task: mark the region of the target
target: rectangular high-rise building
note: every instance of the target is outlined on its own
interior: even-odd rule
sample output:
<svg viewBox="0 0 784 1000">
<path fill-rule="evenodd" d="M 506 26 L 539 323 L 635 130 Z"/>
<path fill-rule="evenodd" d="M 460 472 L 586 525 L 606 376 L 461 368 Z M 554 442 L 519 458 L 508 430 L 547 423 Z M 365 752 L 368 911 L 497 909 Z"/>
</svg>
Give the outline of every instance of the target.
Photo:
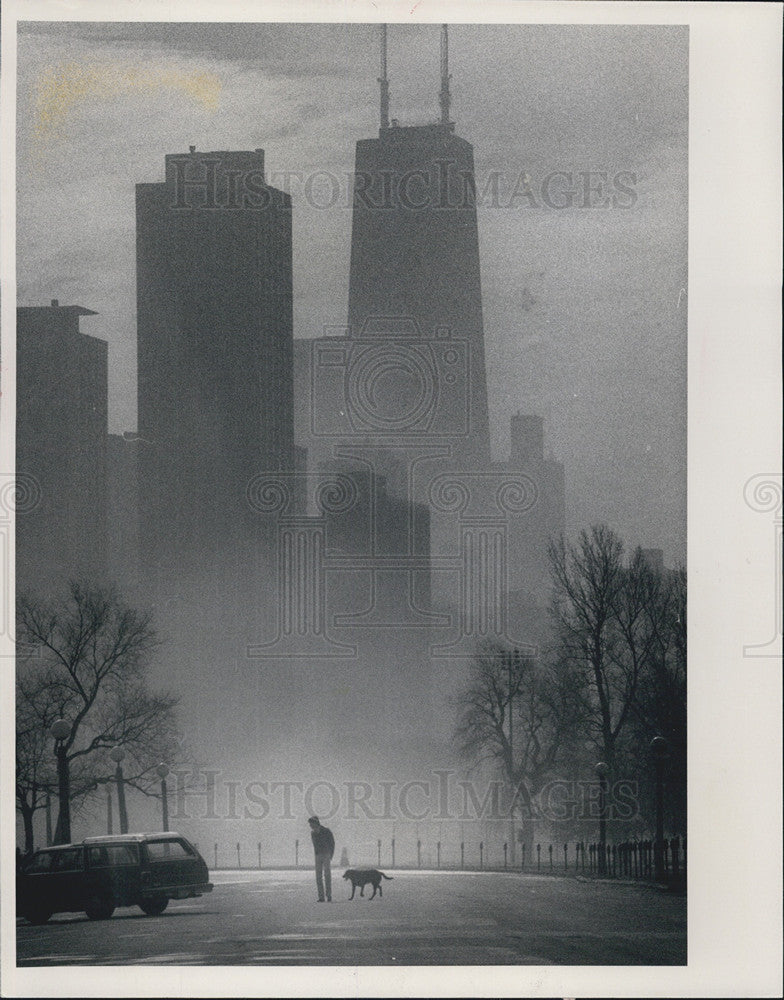
<svg viewBox="0 0 784 1000">
<path fill-rule="evenodd" d="M 181 579 L 208 567 L 228 566 L 238 550 L 249 554 L 254 544 L 254 517 L 245 499 L 248 482 L 259 473 L 293 467 L 292 245 L 290 196 L 265 184 L 263 151 L 197 152 L 192 146 L 189 153 L 166 155 L 164 182 L 137 184 L 138 429 L 143 445 L 139 450 L 140 527 L 143 568 L 151 580 Z"/>
<path fill-rule="evenodd" d="M 60 594 L 71 578 L 101 585 L 106 576 L 106 476 L 108 344 L 104 341 L 80 332 L 80 317 L 96 315 L 92 310 L 77 305 L 62 306 L 54 299 L 50 306 L 30 306 L 17 308 L 17 417 L 16 440 L 17 489 L 16 544 L 17 590 L 31 589 L 44 594 Z"/>
<path fill-rule="evenodd" d="M 356 148 L 348 316 L 354 374 L 347 374 L 347 404 L 365 413 L 376 432 L 387 435 L 389 446 L 410 436 L 448 443 L 454 465 L 475 470 L 490 463 L 489 429 L 473 150 L 472 144 L 455 135 L 450 110 L 447 27 L 441 26 L 441 119 L 431 124 L 403 126 L 390 117 L 385 25 L 382 29 L 380 126 L 378 137 L 358 141 Z"/>
<path fill-rule="evenodd" d="M 388 491 L 411 505 L 430 504 L 428 553 L 441 561 L 460 558 L 450 546 L 455 513 L 432 508 L 434 492 L 453 488 L 439 479 L 447 472 L 471 477 L 469 485 L 456 488 L 477 494 L 475 474 L 490 467 L 490 444 L 473 146 L 457 135 L 450 114 L 447 27 L 442 25 L 440 119 L 428 124 L 402 125 L 390 116 L 385 26 L 381 28 L 380 125 L 377 137 L 359 140 L 356 146 L 347 328 L 346 337 L 314 340 L 311 362 L 314 405 L 313 437 L 340 439 L 340 454 L 362 457 L 386 483 Z M 462 590 L 457 569 L 434 580 L 433 594 L 439 604 L 456 606 Z"/>
</svg>

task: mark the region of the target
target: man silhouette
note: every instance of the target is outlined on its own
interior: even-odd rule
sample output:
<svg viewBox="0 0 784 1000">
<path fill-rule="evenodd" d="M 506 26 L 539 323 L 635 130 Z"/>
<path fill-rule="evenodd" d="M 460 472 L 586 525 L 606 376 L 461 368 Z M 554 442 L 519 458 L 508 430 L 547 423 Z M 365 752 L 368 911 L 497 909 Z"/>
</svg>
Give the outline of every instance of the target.
<svg viewBox="0 0 784 1000">
<path fill-rule="evenodd" d="M 331 901 L 331 861 L 335 847 L 334 837 L 329 829 L 321 825 L 318 817 L 314 815 L 308 821 L 311 828 L 311 833 L 315 854 L 315 869 L 318 894 L 318 901 L 325 901 L 325 887 L 326 889 L 326 901 Z"/>
</svg>

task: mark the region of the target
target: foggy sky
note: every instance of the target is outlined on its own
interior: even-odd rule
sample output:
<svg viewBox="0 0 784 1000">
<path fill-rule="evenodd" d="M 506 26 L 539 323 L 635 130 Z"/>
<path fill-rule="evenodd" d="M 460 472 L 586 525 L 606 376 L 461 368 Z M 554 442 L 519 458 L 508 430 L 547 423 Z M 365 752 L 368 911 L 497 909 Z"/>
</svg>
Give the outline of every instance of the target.
<svg viewBox="0 0 784 1000">
<path fill-rule="evenodd" d="M 607 520 L 631 544 L 663 548 L 668 565 L 685 558 L 686 410 L 687 30 L 667 27 L 457 25 L 449 30 L 455 132 L 474 144 L 479 191 L 494 170 L 501 173 L 501 206 L 479 207 L 485 337 L 495 458 L 506 457 L 509 415 L 519 409 L 544 415 L 547 449 L 566 466 L 568 531 L 573 532 L 597 520 Z M 363 25 L 139 25 L 134 24 L 20 25 L 18 80 L 18 304 L 79 303 L 100 313 L 82 321 L 82 331 L 107 339 L 110 346 L 110 431 L 136 428 L 135 239 L 135 183 L 163 180 L 163 155 L 188 149 L 265 149 L 268 180 L 291 191 L 294 203 L 294 336 L 319 336 L 324 325 L 345 323 L 351 214 L 347 189 L 356 140 L 377 134 L 378 27 Z M 438 109 L 438 26 L 391 26 L 388 34 L 392 115 L 405 124 L 435 120 Z M 633 208 L 549 208 L 541 202 L 540 185 L 554 171 L 587 171 L 636 174 Z M 280 182 L 285 171 L 326 171 L 340 180 L 339 202 L 326 210 L 309 205 L 301 181 Z M 537 201 L 507 198 L 524 172 Z M 315 184 L 310 197 L 324 202 L 326 187 Z"/>
</svg>

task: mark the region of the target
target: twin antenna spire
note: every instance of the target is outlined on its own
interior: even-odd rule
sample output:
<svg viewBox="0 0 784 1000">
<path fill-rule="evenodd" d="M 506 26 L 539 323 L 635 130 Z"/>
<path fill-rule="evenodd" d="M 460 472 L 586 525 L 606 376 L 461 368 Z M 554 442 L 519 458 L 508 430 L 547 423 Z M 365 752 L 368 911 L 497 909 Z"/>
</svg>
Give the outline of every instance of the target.
<svg viewBox="0 0 784 1000">
<path fill-rule="evenodd" d="M 448 29 L 446 24 L 443 24 L 441 29 L 440 54 L 441 89 L 439 95 L 439 100 L 441 111 L 441 125 L 448 125 L 450 120 L 449 113 L 451 100 L 449 88 L 449 84 L 451 77 L 448 70 Z"/>
<path fill-rule="evenodd" d="M 441 111 L 440 124 L 445 125 L 450 125 L 450 112 L 451 98 L 449 86 L 451 78 L 448 68 L 448 27 L 444 23 L 441 28 L 440 57 L 441 89 L 439 93 L 439 102 Z M 387 24 L 381 24 L 381 47 L 380 76 L 378 80 L 380 87 L 380 126 L 382 130 L 388 129 L 390 125 L 389 112 L 389 83 L 387 73 Z"/>
<path fill-rule="evenodd" d="M 381 24 L 381 76 L 377 79 L 380 86 L 380 126 L 383 130 L 389 128 L 389 84 L 387 76 L 387 24 Z"/>
</svg>

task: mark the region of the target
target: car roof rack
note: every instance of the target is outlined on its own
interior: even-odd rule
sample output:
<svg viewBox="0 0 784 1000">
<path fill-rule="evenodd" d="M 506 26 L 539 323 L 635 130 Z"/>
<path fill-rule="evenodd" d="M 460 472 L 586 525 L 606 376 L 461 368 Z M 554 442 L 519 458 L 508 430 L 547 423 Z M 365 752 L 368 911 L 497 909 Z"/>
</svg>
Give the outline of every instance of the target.
<svg viewBox="0 0 784 1000">
<path fill-rule="evenodd" d="M 159 832 L 143 833 L 109 834 L 101 836 L 94 836 L 86 838 L 81 842 L 84 844 L 127 842 L 139 842 L 144 840 L 165 839 L 176 837 L 181 837 L 181 835 L 175 831 L 157 831 Z"/>
</svg>

